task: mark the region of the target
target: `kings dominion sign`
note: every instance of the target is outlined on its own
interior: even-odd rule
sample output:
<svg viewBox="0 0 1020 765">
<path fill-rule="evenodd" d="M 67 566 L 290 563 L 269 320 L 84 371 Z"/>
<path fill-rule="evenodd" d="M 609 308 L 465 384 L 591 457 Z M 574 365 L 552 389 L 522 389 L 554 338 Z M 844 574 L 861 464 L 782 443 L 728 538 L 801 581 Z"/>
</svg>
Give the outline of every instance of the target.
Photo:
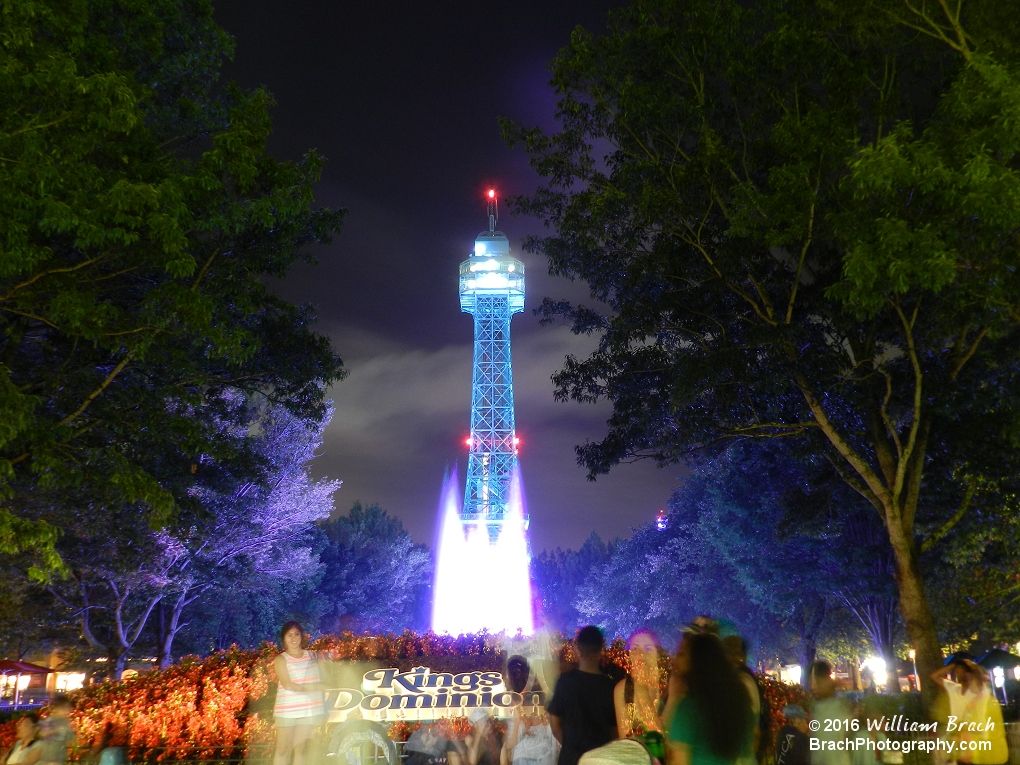
<svg viewBox="0 0 1020 765">
<path fill-rule="evenodd" d="M 327 723 L 343 723 L 350 719 L 362 719 L 382 722 L 402 719 L 426 721 L 467 715 L 474 708 L 483 709 L 495 717 L 509 717 L 515 708 L 524 706 L 532 714 L 544 708 L 545 694 L 539 691 L 514 692 L 507 690 L 502 674 L 495 671 L 470 672 L 457 674 L 434 673 L 427 667 L 417 667 L 404 673 L 395 668 L 378 668 L 364 673 L 360 688 L 341 688 L 328 690 L 326 695 Z"/>
</svg>

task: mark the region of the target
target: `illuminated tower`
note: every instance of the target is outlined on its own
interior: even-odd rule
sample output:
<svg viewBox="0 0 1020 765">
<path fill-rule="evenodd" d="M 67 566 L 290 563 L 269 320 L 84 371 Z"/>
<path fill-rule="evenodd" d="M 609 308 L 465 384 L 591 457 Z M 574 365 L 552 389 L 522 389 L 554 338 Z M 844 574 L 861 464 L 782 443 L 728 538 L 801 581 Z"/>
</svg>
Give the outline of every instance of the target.
<svg viewBox="0 0 1020 765">
<path fill-rule="evenodd" d="M 473 384 L 467 480 L 462 506 L 460 502 L 457 472 L 447 472 L 440 503 L 439 541 L 433 593 L 432 626 L 436 633 L 463 634 L 481 631 L 532 634 L 533 622 L 525 500 L 517 454 L 511 362 L 510 324 L 512 315 L 524 309 L 524 271 L 522 263 L 511 256 L 508 239 L 496 229 L 496 192 L 488 191 L 489 228 L 476 238 L 472 255 L 460 265 L 459 286 L 461 309 L 474 317 Z M 493 576 L 499 583 L 500 597 L 492 597 Z"/>
<path fill-rule="evenodd" d="M 496 541 L 506 517 L 511 478 L 517 463 L 518 440 L 515 433 L 510 331 L 511 317 L 524 309 L 524 268 L 520 261 L 511 256 L 509 242 L 505 235 L 495 229 L 497 214 L 495 192 L 488 191 L 488 230 L 477 236 L 471 256 L 460 265 L 459 288 L 461 310 L 474 316 L 474 346 L 471 418 L 467 479 L 461 517 L 463 523 L 485 527 L 492 542 Z"/>
</svg>

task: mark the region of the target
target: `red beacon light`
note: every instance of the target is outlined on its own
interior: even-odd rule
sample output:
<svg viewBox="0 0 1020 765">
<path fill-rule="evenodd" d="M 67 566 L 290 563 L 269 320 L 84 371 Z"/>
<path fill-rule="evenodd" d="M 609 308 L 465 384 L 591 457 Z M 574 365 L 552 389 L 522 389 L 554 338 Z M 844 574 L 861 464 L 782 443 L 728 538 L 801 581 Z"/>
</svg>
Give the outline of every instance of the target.
<svg viewBox="0 0 1020 765">
<path fill-rule="evenodd" d="M 513 444 L 516 446 L 520 444 L 520 438 L 518 437 L 514 437 L 513 440 Z"/>
<path fill-rule="evenodd" d="M 472 437 L 467 437 L 465 440 L 465 445 L 469 447 L 473 446 L 473 441 Z"/>
<path fill-rule="evenodd" d="M 495 195 L 495 190 L 493 189 L 489 189 L 487 195 L 490 199 L 494 199 Z"/>
</svg>

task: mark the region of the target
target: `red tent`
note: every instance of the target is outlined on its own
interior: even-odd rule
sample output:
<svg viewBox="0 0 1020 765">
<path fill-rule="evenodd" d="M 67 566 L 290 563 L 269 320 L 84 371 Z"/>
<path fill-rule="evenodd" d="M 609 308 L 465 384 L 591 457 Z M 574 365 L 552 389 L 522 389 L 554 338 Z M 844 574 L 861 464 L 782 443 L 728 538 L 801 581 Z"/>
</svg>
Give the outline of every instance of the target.
<svg viewBox="0 0 1020 765">
<path fill-rule="evenodd" d="M 23 675 L 44 674 L 51 673 L 56 670 L 26 662 L 5 659 L 0 661 L 0 674 L 5 675 L 16 675 L 14 701 L 14 709 L 17 710 L 19 706 L 20 696 L 20 683 L 18 682 Z"/>
<path fill-rule="evenodd" d="M 11 674 L 45 674 L 55 672 L 55 670 L 45 667 L 26 662 L 5 659 L 0 661 L 0 674 L 6 675 Z"/>
</svg>

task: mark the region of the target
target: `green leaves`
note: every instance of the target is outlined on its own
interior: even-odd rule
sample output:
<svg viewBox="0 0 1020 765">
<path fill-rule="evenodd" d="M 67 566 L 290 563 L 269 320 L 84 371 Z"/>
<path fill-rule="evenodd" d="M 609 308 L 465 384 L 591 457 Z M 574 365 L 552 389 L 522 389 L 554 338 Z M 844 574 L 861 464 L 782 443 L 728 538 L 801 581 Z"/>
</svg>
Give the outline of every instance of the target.
<svg viewBox="0 0 1020 765">
<path fill-rule="evenodd" d="M 864 147 L 850 163 L 844 189 L 849 197 L 837 228 L 849 244 L 844 261 L 844 279 L 831 293 L 860 315 L 873 316 L 891 299 L 914 291 L 940 293 L 953 283 L 959 292 L 947 298 L 973 306 L 976 299 L 1011 324 L 1007 313 L 1017 298 L 1015 267 L 1018 253 L 1015 233 L 1020 227 L 1020 73 L 981 55 L 974 55 L 943 96 L 934 120 L 917 136 L 910 122 L 902 122 L 873 146 Z M 989 312 L 983 321 L 996 321 Z"/>
<path fill-rule="evenodd" d="M 311 315 L 274 297 L 262 283 L 266 275 L 282 276 L 307 243 L 325 242 L 339 227 L 343 212 L 313 209 L 313 189 L 322 162 L 312 155 L 295 164 L 268 156 L 270 94 L 216 86 L 221 61 L 233 49 L 229 37 L 215 26 L 208 1 L 79 0 L 0 4 L 0 365 L 0 496 L 13 516 L 59 524 L 76 502 L 104 507 L 128 504 L 146 508 L 151 524 L 164 524 L 195 480 L 185 466 L 229 456 L 208 412 L 223 390 L 263 391 L 302 417 L 324 415 L 323 386 L 343 376 L 342 364 L 325 339 L 309 331 Z"/>
<path fill-rule="evenodd" d="M 593 479 L 621 461 L 647 456 L 665 465 L 746 438 L 787 439 L 827 456 L 843 480 L 881 512 L 892 545 L 905 623 L 924 668 L 938 665 L 936 633 L 919 574 L 914 523 L 938 527 L 953 515 L 966 491 L 959 475 L 1005 479 L 1016 453 L 1004 434 L 1013 418 L 1020 294 L 1018 279 L 1020 78 L 1015 31 L 1018 17 L 1005 0 L 965 4 L 959 14 L 948 5 L 897 0 L 767 0 L 750 4 L 726 0 L 636 0 L 613 15 L 606 35 L 576 35 L 554 64 L 562 128 L 553 135 L 504 126 L 510 140 L 523 143 L 546 185 L 529 199 L 515 200 L 516 210 L 544 219 L 551 233 L 528 244 L 548 258 L 552 272 L 587 282 L 595 308 L 548 300 L 543 313 L 568 318 L 577 333 L 599 333 L 600 348 L 587 359 L 569 359 L 554 379 L 557 397 L 585 402 L 609 398 L 614 408 L 602 440 L 576 448 Z"/>
</svg>

